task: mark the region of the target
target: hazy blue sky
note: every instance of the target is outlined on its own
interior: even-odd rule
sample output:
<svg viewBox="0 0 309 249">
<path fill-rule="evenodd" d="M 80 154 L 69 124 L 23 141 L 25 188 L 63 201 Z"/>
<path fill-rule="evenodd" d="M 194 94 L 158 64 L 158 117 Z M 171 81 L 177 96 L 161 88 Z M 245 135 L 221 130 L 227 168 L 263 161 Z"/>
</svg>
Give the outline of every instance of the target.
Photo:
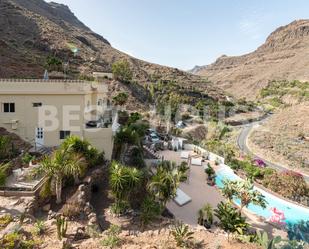
<svg viewBox="0 0 309 249">
<path fill-rule="evenodd" d="M 152 62 L 184 69 L 190 69 L 194 66 L 212 63 L 217 57 L 223 54 L 230 55 L 240 55 L 254 50 L 265 41 L 270 32 L 279 26 L 285 25 L 296 19 L 309 18 L 309 0 L 303 0 L 199 0 L 53 0 L 68 5 L 78 18 L 94 31 L 105 37 L 116 48 L 138 58 Z"/>
</svg>

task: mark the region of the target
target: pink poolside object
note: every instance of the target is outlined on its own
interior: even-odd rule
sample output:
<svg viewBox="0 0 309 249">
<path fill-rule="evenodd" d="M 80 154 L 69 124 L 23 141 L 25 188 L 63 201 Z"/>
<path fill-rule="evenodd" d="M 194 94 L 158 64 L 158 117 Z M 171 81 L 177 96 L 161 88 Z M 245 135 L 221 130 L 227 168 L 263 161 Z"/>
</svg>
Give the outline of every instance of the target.
<svg viewBox="0 0 309 249">
<path fill-rule="evenodd" d="M 284 212 L 280 210 L 275 207 L 271 207 L 273 208 L 270 208 L 271 213 L 272 211 L 272 216 L 267 220 L 270 222 L 277 223 L 282 225 L 285 224 L 285 217 Z"/>
</svg>

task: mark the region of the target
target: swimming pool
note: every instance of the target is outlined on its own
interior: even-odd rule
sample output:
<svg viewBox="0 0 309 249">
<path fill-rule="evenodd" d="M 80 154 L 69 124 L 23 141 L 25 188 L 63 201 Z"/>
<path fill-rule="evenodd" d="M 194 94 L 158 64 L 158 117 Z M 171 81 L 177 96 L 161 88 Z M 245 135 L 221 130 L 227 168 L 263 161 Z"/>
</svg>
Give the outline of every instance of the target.
<svg viewBox="0 0 309 249">
<path fill-rule="evenodd" d="M 270 209 L 274 207 L 284 212 L 285 218 L 286 218 L 285 222 L 287 223 L 294 224 L 299 222 L 302 220 L 309 221 L 309 209 L 281 199 L 276 196 L 269 193 L 257 187 L 253 187 L 264 195 L 267 202 L 267 207 L 264 209 L 258 206 L 251 204 L 247 207 L 250 211 L 254 213 L 267 219 L 272 215 Z M 221 168 L 215 173 L 217 174 L 216 179 L 216 184 L 219 188 L 223 188 L 223 180 L 243 180 L 234 173 L 232 169 L 225 165 L 221 165 Z M 240 204 L 240 200 L 235 199 L 234 202 L 239 205 Z"/>
</svg>

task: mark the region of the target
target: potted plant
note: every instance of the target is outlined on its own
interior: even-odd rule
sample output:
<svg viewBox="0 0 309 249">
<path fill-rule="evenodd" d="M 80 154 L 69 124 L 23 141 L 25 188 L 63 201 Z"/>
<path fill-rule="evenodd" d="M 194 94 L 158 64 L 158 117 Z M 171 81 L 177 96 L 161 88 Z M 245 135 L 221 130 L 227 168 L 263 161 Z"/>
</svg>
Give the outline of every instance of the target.
<svg viewBox="0 0 309 249">
<path fill-rule="evenodd" d="M 213 224 L 213 213 L 212 206 L 209 204 L 205 204 L 198 212 L 198 224 L 203 226 L 207 229 L 210 229 L 212 224 Z"/>
<path fill-rule="evenodd" d="M 207 169 L 206 167 L 205 172 L 207 175 L 207 179 L 206 177 L 207 183 L 208 185 L 213 186 L 215 185 L 215 172 L 213 168 L 211 166 L 209 162 L 207 165 Z"/>
</svg>

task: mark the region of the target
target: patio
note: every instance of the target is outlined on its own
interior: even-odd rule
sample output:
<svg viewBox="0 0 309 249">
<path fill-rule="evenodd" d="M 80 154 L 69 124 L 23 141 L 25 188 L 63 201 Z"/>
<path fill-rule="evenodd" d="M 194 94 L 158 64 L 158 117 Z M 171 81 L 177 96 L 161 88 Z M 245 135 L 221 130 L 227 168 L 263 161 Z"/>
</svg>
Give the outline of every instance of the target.
<svg viewBox="0 0 309 249">
<path fill-rule="evenodd" d="M 223 198 L 220 193 L 215 187 L 207 185 L 206 180 L 206 175 L 204 171 L 204 166 L 207 165 L 208 161 L 204 161 L 206 162 L 202 162 L 202 166 L 193 165 L 189 165 L 190 169 L 188 174 L 189 178 L 187 182 L 181 183 L 180 189 L 192 199 L 190 202 L 180 207 L 174 200 L 169 202 L 167 206 L 171 212 L 175 215 L 175 218 L 180 220 L 191 225 L 197 225 L 198 211 L 201 208 L 207 203 L 211 204 L 215 208 L 220 201 L 223 201 Z M 165 158 L 163 159 L 173 161 L 179 164 L 184 161 L 187 163 L 188 159 L 182 159 L 181 155 L 183 151 L 173 151 L 169 150 L 167 151 L 161 151 L 157 153 Z M 194 155 L 194 152 L 190 151 L 186 151 L 191 155 Z"/>
</svg>

